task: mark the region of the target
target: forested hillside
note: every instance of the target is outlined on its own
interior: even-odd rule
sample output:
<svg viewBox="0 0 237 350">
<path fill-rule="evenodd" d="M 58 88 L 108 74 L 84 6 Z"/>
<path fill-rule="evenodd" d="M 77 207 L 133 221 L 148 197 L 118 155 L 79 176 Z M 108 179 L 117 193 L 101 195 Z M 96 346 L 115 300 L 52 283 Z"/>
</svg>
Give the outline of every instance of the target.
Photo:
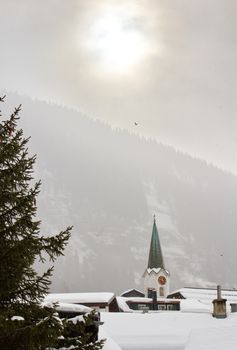
<svg viewBox="0 0 237 350">
<path fill-rule="evenodd" d="M 39 216 L 42 220 L 42 233 L 56 232 L 64 225 L 74 225 L 71 242 L 66 251 L 65 258 L 59 260 L 56 265 L 52 290 L 60 292 L 77 291 L 111 291 L 120 292 L 133 287 L 142 288 L 142 275 L 147 264 L 149 246 L 153 220 L 153 215 L 157 214 L 157 224 L 163 248 L 163 253 L 167 269 L 171 272 L 172 289 L 188 285 L 197 286 L 213 285 L 219 283 L 228 287 L 237 287 L 234 271 L 236 256 L 235 248 L 237 213 L 237 178 L 202 161 L 176 151 L 153 140 L 146 140 L 122 130 L 115 129 L 70 109 L 33 100 L 13 94 L 8 94 L 6 102 L 2 109 L 4 114 L 9 113 L 17 104 L 22 103 L 21 123 L 27 135 L 31 135 L 30 150 L 37 154 L 36 177 L 42 179 L 41 193 L 38 200 Z"/>
</svg>

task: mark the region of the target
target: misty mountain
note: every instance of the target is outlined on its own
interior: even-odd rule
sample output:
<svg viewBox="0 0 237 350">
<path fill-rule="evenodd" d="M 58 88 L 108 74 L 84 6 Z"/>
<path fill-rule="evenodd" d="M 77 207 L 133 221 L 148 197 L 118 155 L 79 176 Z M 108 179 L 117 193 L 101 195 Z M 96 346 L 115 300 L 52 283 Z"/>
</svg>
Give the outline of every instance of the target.
<svg viewBox="0 0 237 350">
<path fill-rule="evenodd" d="M 234 269 L 236 258 L 237 182 L 237 177 L 214 167 L 202 160 L 192 158 L 154 140 L 142 138 L 123 130 L 113 129 L 108 125 L 88 117 L 77 111 L 60 106 L 49 104 L 13 94 L 8 94 L 6 102 L 2 107 L 4 117 L 19 103 L 23 104 L 20 124 L 23 128 L 26 136 L 31 135 L 29 146 L 30 152 L 37 154 L 37 162 L 35 170 L 35 179 L 42 179 L 41 193 L 38 199 L 39 216 L 42 221 L 42 234 L 56 233 L 68 225 L 74 226 L 70 243 L 66 250 L 65 255 L 56 262 L 52 288 L 53 292 L 114 291 L 118 293 L 130 288 L 143 288 L 142 274 L 146 268 L 154 214 L 157 214 L 157 223 L 166 267 L 171 272 L 171 285 L 173 289 L 185 286 L 212 286 L 219 283 L 226 287 L 237 287 Z"/>
</svg>

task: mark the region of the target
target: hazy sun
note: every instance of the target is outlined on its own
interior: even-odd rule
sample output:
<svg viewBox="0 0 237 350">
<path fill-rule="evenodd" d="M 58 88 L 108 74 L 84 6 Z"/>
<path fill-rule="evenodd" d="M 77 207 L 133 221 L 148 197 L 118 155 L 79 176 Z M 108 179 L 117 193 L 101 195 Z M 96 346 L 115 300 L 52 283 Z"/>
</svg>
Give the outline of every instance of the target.
<svg viewBox="0 0 237 350">
<path fill-rule="evenodd" d="M 129 18 L 113 15 L 106 15 L 95 22 L 95 23 L 91 31 L 91 36 L 89 40 L 90 48 L 93 50 L 101 64 L 105 66 L 110 70 L 121 72 L 128 70 L 133 65 L 141 61 L 146 51 L 146 43 L 142 32 L 140 31 L 129 22 Z"/>
</svg>

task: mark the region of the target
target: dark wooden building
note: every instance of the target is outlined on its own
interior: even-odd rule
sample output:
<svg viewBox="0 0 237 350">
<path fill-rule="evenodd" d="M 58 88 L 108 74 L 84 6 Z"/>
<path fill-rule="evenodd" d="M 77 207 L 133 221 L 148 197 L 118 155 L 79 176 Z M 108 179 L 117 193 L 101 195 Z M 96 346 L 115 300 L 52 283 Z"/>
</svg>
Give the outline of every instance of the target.
<svg viewBox="0 0 237 350">
<path fill-rule="evenodd" d="M 129 290 L 128 290 L 122 293 L 121 296 L 122 297 L 145 297 L 145 294 L 142 292 L 136 289 L 131 289 Z"/>
<path fill-rule="evenodd" d="M 96 293 L 61 293 L 49 294 L 45 297 L 45 301 L 64 303 L 79 304 L 81 304 L 100 311 L 114 312 L 118 312 L 120 311 L 118 305 L 115 294 L 113 293 L 103 293 L 100 292 Z"/>
<path fill-rule="evenodd" d="M 180 309 L 180 301 L 178 300 L 166 299 L 158 299 L 154 303 L 154 299 L 150 298 L 140 297 L 130 297 L 124 298 L 126 297 L 120 297 L 120 299 L 124 299 L 123 300 L 129 308 L 128 310 L 123 310 L 121 306 L 120 310 L 123 311 L 133 310 L 142 311 L 156 310 L 179 311 Z"/>
</svg>

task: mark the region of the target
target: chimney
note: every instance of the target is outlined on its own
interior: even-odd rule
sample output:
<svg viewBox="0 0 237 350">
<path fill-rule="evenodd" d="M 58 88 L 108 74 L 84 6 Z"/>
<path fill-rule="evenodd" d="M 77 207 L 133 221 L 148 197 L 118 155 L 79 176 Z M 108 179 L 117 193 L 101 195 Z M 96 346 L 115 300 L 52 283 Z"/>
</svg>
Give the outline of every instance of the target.
<svg viewBox="0 0 237 350">
<path fill-rule="evenodd" d="M 157 296 L 157 292 L 158 291 L 154 290 L 152 292 L 152 299 L 153 303 L 152 304 L 153 310 L 158 310 Z"/>
<path fill-rule="evenodd" d="M 227 317 L 226 310 L 226 299 L 223 299 L 221 296 L 221 287 L 219 284 L 217 287 L 217 299 L 215 299 L 212 301 L 213 305 L 213 317 L 218 318 L 225 318 Z"/>
<path fill-rule="evenodd" d="M 221 286 L 219 285 L 217 285 L 217 299 L 222 299 L 221 296 Z"/>
</svg>

